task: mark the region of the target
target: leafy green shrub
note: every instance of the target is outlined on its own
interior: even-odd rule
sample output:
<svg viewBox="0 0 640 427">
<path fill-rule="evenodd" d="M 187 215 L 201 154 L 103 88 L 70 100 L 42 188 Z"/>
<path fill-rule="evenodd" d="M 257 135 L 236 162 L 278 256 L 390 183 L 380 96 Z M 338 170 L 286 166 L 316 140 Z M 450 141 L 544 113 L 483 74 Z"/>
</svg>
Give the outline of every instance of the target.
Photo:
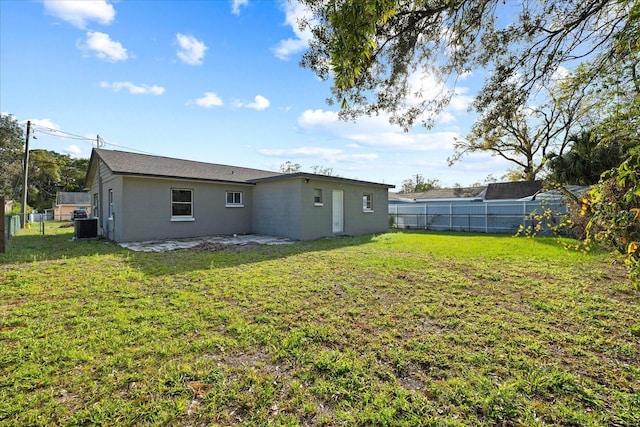
<svg viewBox="0 0 640 427">
<path fill-rule="evenodd" d="M 640 289 L 640 147 L 631 151 L 630 155 L 619 167 L 603 173 L 601 180 L 589 191 L 588 198 L 584 200 L 581 212 L 583 216 L 590 216 L 586 229 L 587 236 L 584 243 L 589 244 L 594 241 L 613 249 L 623 255 L 629 268 L 630 277 Z"/>
</svg>

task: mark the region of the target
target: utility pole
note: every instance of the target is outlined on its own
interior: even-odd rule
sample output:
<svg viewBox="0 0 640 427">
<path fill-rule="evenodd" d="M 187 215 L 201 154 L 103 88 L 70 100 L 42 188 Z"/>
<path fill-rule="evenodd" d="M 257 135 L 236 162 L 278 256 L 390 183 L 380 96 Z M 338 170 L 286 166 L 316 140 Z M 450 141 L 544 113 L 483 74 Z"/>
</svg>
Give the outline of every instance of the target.
<svg viewBox="0 0 640 427">
<path fill-rule="evenodd" d="M 25 149 L 23 163 L 23 199 L 22 208 L 23 220 L 20 228 L 25 228 L 27 220 L 27 204 L 28 182 L 28 175 L 29 153 L 29 143 L 31 123 L 30 121 L 27 121 L 26 140 L 25 145 Z"/>
</svg>

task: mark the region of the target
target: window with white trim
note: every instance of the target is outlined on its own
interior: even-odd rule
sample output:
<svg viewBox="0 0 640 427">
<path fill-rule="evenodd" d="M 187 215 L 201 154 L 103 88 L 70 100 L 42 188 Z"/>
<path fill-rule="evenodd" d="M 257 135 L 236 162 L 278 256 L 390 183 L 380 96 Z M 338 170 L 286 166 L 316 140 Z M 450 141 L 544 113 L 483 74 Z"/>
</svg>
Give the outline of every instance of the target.
<svg viewBox="0 0 640 427">
<path fill-rule="evenodd" d="M 193 189 L 171 189 L 171 219 L 176 220 L 193 219 Z"/>
<path fill-rule="evenodd" d="M 114 209 L 113 208 L 113 191 L 114 190 L 110 189 L 108 191 L 108 218 L 113 218 Z"/>
<path fill-rule="evenodd" d="M 239 192 L 227 191 L 226 194 L 226 207 L 243 207 L 243 192 Z"/>
<path fill-rule="evenodd" d="M 316 188 L 315 190 L 314 188 L 314 205 L 317 206 L 323 206 L 322 195 L 322 189 L 320 189 Z"/>
<path fill-rule="evenodd" d="M 366 212 L 373 212 L 373 195 L 370 193 L 365 193 L 363 196 L 363 211 Z"/>
</svg>

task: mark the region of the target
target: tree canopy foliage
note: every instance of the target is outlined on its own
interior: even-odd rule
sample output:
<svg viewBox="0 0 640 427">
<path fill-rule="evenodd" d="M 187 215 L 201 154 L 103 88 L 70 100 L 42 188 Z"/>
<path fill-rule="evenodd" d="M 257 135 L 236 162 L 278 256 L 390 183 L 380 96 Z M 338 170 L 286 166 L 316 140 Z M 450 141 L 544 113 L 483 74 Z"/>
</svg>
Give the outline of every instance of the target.
<svg viewBox="0 0 640 427">
<path fill-rule="evenodd" d="M 287 161 L 280 165 L 280 172 L 289 174 L 290 173 L 295 173 L 300 171 L 301 167 L 301 165 L 297 163 L 294 163 L 290 161 Z"/>
<path fill-rule="evenodd" d="M 451 92 L 425 97 L 411 79 L 416 75 L 436 76 L 452 82 L 477 69 L 488 69 L 488 75 L 473 105 L 479 112 L 499 116 L 525 105 L 540 85 L 548 84 L 559 67 L 574 65 L 588 59 L 594 70 L 609 68 L 611 58 L 630 55 L 626 45 L 638 41 L 637 23 L 633 21 L 639 7 L 634 0 L 580 0 L 554 1 L 524 0 L 506 2 L 498 0 L 300 0 L 310 8 L 313 16 L 301 23 L 311 27 L 313 37 L 301 63 L 323 78 L 333 77 L 333 100 L 342 101 L 348 115 L 369 114 L 385 111 L 392 113 L 393 121 L 407 128 L 419 120 L 428 125 L 433 115 L 423 116 L 426 109 L 438 111 L 445 105 Z"/>
<path fill-rule="evenodd" d="M 68 155 L 41 149 L 30 150 L 29 159 L 27 204 L 41 213 L 46 209 L 51 209 L 55 202 L 57 192 L 76 192 L 83 191 L 84 180 L 88 165 L 88 159 L 76 159 Z M 23 128 L 12 115 L 0 115 L 0 192 L 5 195 L 5 200 L 22 200 L 23 161 L 25 138 Z"/>
<path fill-rule="evenodd" d="M 408 129 L 418 122 L 429 127 L 451 98 L 459 79 L 479 70 L 487 73 L 471 107 L 479 116 L 468 137 L 457 140 L 451 162 L 470 152 L 487 151 L 516 164 L 522 179 L 537 179 L 549 157 L 563 155 L 570 146 L 569 135 L 583 130 L 583 114 L 590 112 L 592 121 L 601 122 L 612 108 L 618 109 L 638 93 L 638 68 L 640 3 L 636 0 L 589 0 L 585 1 L 519 0 L 506 2 L 498 0 L 300 0 L 311 9 L 313 17 L 301 23 L 311 28 L 313 37 L 301 63 L 323 78 L 333 77 L 332 102 L 341 102 L 343 119 L 366 114 L 390 113 L 391 122 Z M 422 85 L 424 77 L 439 79 L 438 90 Z M 595 111 L 604 112 L 596 118 Z"/>
<path fill-rule="evenodd" d="M 51 208 L 55 202 L 57 192 L 78 192 L 83 191 L 85 175 L 88 167 L 88 159 L 75 159 L 66 154 L 61 154 L 53 151 L 37 149 L 30 151 L 28 204 L 39 211 Z"/>
<path fill-rule="evenodd" d="M 24 149 L 24 133 L 22 128 L 12 115 L 0 115 L 0 193 L 4 195 L 6 200 L 18 199 L 21 186 L 22 160 Z"/>
<path fill-rule="evenodd" d="M 423 192 L 434 189 L 441 188 L 440 183 L 438 179 L 425 179 L 421 174 L 415 175 L 415 181 L 413 178 L 407 179 L 403 181 L 399 193 L 412 193 Z"/>
</svg>

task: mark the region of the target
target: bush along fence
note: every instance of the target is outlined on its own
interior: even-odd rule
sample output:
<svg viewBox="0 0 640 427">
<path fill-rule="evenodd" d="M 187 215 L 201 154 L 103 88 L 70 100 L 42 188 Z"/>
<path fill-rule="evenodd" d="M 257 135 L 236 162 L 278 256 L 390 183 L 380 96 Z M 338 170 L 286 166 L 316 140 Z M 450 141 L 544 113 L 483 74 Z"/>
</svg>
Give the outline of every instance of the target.
<svg viewBox="0 0 640 427">
<path fill-rule="evenodd" d="M 488 233 L 517 233 L 523 230 L 539 228 L 538 234 L 551 234 L 553 226 L 561 222 L 561 218 L 567 211 L 566 203 L 562 201 L 515 201 L 511 200 L 507 202 L 502 201 L 454 202 L 429 202 L 405 204 L 389 204 L 389 223 L 391 228 L 406 229 L 415 229 L 441 231 L 458 231 Z M 545 211 L 547 215 L 543 221 L 540 217 Z"/>
</svg>

